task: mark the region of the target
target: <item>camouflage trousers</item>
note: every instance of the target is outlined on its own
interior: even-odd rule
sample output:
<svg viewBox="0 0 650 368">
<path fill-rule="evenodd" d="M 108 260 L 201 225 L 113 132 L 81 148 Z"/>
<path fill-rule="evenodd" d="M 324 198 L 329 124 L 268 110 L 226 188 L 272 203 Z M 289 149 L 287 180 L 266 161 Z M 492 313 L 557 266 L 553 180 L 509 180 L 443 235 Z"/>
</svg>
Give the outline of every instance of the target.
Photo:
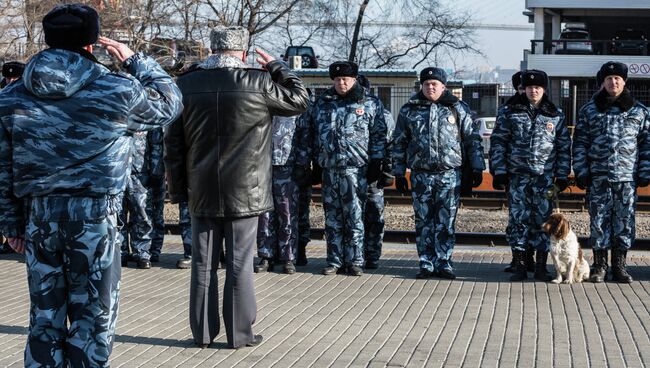
<svg viewBox="0 0 650 368">
<path fill-rule="evenodd" d="M 364 257 L 366 261 L 372 261 L 377 262 L 381 256 L 382 244 L 384 233 L 384 227 L 385 223 L 383 214 L 384 212 L 384 190 L 377 187 L 376 181 L 368 185 L 368 196 L 364 216 Z"/>
<path fill-rule="evenodd" d="M 521 175 L 511 175 L 508 194 L 509 220 L 506 231 L 506 238 L 512 250 L 525 251 L 529 247 L 538 251 L 548 252 L 550 248 L 550 240 L 548 235 L 541 229 L 541 225 L 546 221 L 551 214 L 553 207 L 552 199 L 546 194 L 552 189 L 553 183 L 552 177 L 544 175 L 537 176 Z"/>
<path fill-rule="evenodd" d="M 637 197 L 635 182 L 624 182 L 612 183 L 608 181 L 606 177 L 594 177 L 588 189 L 587 197 L 590 217 L 590 244 L 593 250 L 606 249 L 630 249 L 635 239 L 635 209 Z"/>
<path fill-rule="evenodd" d="M 141 259 L 149 259 L 150 257 L 152 223 L 147 214 L 146 206 L 147 198 L 147 191 L 142 182 L 142 178 L 135 175 L 130 175 L 124 195 L 124 203 L 119 218 L 122 225 L 121 231 L 123 239 L 121 249 L 123 257 L 131 252 Z"/>
<path fill-rule="evenodd" d="M 258 256 L 262 258 L 272 259 L 276 258 L 281 261 L 294 261 L 296 257 L 298 238 L 298 217 L 299 189 L 292 177 L 293 167 L 289 166 L 273 166 L 272 187 L 274 206 L 274 211 L 268 212 L 260 215 L 258 223 Z"/>
<path fill-rule="evenodd" d="M 166 191 L 165 186 L 165 181 L 164 177 L 160 178 L 151 177 L 147 190 L 146 207 L 147 215 L 152 224 L 150 253 L 152 254 L 160 255 L 164 240 L 164 207 Z"/>
<path fill-rule="evenodd" d="M 183 245 L 184 253 L 184 257 L 190 257 L 192 248 L 192 239 L 191 216 L 189 210 L 189 205 L 187 201 L 182 201 L 178 203 L 179 209 L 179 224 L 181 231 L 181 237 Z"/>
<path fill-rule="evenodd" d="M 38 366 L 57 367 L 87 367 L 108 366 L 113 344 L 117 318 L 121 272 L 119 247 L 122 241 L 117 228 L 117 219 L 121 198 L 57 197 L 47 197 L 35 197 L 28 202 L 29 218 L 25 234 L 26 246 L 26 259 L 30 297 L 30 322 L 24 361 L 26 367 Z"/>
<path fill-rule="evenodd" d="M 332 266 L 339 267 L 350 265 L 363 266 L 364 226 L 363 222 L 365 205 L 367 198 L 367 190 L 366 167 L 359 168 L 324 169 L 323 173 L 322 194 L 325 217 L 325 229 L 327 248 L 327 263 Z"/>
<path fill-rule="evenodd" d="M 419 259 L 419 268 L 433 272 L 444 269 L 453 270 L 452 254 L 455 244 L 455 224 L 460 198 L 460 170 L 449 170 L 441 173 L 419 172 L 412 170 L 410 178 L 411 182 L 416 231 L 416 242 Z"/>
<path fill-rule="evenodd" d="M 311 185 L 307 185 L 299 188 L 298 220 L 298 247 L 305 247 L 310 241 L 310 208 L 312 193 L 312 189 Z"/>
</svg>

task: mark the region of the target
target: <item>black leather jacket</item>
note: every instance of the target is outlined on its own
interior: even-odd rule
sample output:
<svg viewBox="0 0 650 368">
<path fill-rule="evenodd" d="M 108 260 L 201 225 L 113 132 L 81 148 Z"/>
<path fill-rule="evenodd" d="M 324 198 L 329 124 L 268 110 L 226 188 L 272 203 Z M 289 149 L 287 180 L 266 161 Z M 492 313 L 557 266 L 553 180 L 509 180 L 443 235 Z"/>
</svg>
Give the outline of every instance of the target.
<svg viewBox="0 0 650 368">
<path fill-rule="evenodd" d="M 169 193 L 173 203 L 188 198 L 190 213 L 198 217 L 243 217 L 254 216 L 273 209 L 271 185 L 272 131 L 272 115 L 289 116 L 302 113 L 307 109 L 308 95 L 300 79 L 282 62 L 274 61 L 267 64 L 267 70 L 239 68 L 194 69 L 178 78 L 177 83 L 183 94 L 184 110 L 182 116 L 169 126 L 165 134 L 165 160 Z"/>
</svg>

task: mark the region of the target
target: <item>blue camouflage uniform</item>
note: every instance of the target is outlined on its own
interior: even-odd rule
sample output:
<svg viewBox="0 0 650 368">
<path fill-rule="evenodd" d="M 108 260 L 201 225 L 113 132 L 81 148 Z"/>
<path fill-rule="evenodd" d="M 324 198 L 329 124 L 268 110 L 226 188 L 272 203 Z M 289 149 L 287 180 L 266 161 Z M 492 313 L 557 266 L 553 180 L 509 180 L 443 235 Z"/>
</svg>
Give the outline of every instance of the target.
<svg viewBox="0 0 650 368">
<path fill-rule="evenodd" d="M 163 158 L 164 148 L 163 143 L 164 133 L 162 128 L 158 128 L 147 133 L 147 155 L 149 168 L 148 173 L 147 198 L 147 213 L 152 225 L 150 254 L 154 257 L 159 257 L 162 249 L 164 238 L 164 204 L 166 191 L 165 188 L 165 171 Z"/>
<path fill-rule="evenodd" d="M 296 134 L 296 126 L 300 120 L 298 115 L 289 117 L 274 116 L 273 120 L 272 139 L 272 187 L 274 206 L 274 210 L 261 215 L 258 224 L 258 256 L 270 260 L 276 259 L 285 262 L 294 261 L 296 257 L 298 240 L 298 222 L 299 188 L 298 184 L 294 178 L 294 166 L 306 167 L 309 162 L 306 148 L 308 144 L 307 139 L 302 139 Z"/>
<path fill-rule="evenodd" d="M 635 223 L 636 181 L 640 179 L 650 180 L 650 142 L 648 138 L 649 124 L 647 108 L 632 98 L 626 90 L 617 103 L 609 105 L 607 101 L 606 92 L 602 90 L 580 109 L 573 140 L 573 168 L 576 178 L 586 178 L 588 185 L 586 189 L 590 218 L 590 244 L 594 251 L 612 249 L 628 250 L 633 244 L 635 237 Z"/>
<path fill-rule="evenodd" d="M 494 175 L 506 174 L 509 178 L 508 195 L 509 221 L 506 231 L 507 240 L 513 251 L 526 251 L 529 247 L 542 252 L 549 252 L 550 243 L 548 235 L 542 231 L 541 226 L 552 212 L 554 189 L 554 179 L 567 179 L 571 166 L 570 149 L 571 143 L 569 131 L 566 126 L 564 114 L 544 95 L 538 109 L 532 106 L 524 93 L 513 98 L 501 110 L 490 139 L 490 172 Z"/>
<path fill-rule="evenodd" d="M 133 256 L 135 260 L 143 259 L 147 260 L 150 259 L 151 236 L 152 224 L 147 212 L 147 190 L 149 175 L 149 162 L 147 146 L 147 132 L 137 132 L 133 134 L 131 153 L 131 173 L 127 182 L 122 209 L 119 216 L 120 221 L 122 225 L 121 232 L 123 238 L 123 242 L 121 247 L 122 257 Z"/>
<path fill-rule="evenodd" d="M 376 263 L 380 258 L 382 250 L 382 244 L 384 233 L 384 227 L 385 223 L 384 216 L 384 193 L 383 186 L 379 185 L 381 180 L 376 180 L 368 184 L 368 196 L 364 216 L 364 258 L 367 263 L 372 262 Z M 390 151 L 392 135 L 395 128 L 395 122 L 390 111 L 384 109 L 384 117 L 387 129 L 387 137 L 386 158 L 384 162 L 384 167 L 390 174 Z"/>
<path fill-rule="evenodd" d="M 189 209 L 189 205 L 187 200 L 182 200 L 178 202 L 179 212 L 179 224 L 181 232 L 181 237 L 183 245 L 184 258 L 188 258 L 191 257 L 192 242 L 191 217 Z"/>
<path fill-rule="evenodd" d="M 0 97 L 0 231 L 10 237 L 24 237 L 31 308 L 25 358 L 25 366 L 107 366 L 112 347 L 118 308 L 120 281 L 119 248 L 122 239 L 117 230 L 117 216 L 130 172 L 130 147 L 133 133 L 151 129 L 175 120 L 182 108 L 181 95 L 173 81 L 153 59 L 136 53 L 128 69 L 130 75 L 113 73 L 86 54 L 60 49 L 47 49 L 33 56 L 26 68 L 23 80 L 9 85 Z"/>
<path fill-rule="evenodd" d="M 363 221 L 364 208 L 367 196 L 367 184 L 366 173 L 370 160 L 383 160 L 385 156 L 387 129 L 381 102 L 358 83 L 344 97 L 338 96 L 333 86 L 321 94 L 315 102 L 309 117 L 313 140 L 312 150 L 312 158 L 323 168 L 322 195 L 325 214 L 325 227 L 327 246 L 327 265 L 339 268 L 345 265 L 363 267 L 364 226 Z"/>
<path fill-rule="evenodd" d="M 394 133 L 391 151 L 395 176 L 404 176 L 407 167 L 411 169 L 411 182 L 416 228 L 416 240 L 421 270 L 430 272 L 453 271 L 452 254 L 455 244 L 455 223 L 460 197 L 461 167 L 464 159 L 468 160 L 473 170 L 481 172 L 485 168 L 481 138 L 478 133 L 478 128 L 471 119 L 467 105 L 446 90 L 436 102 L 429 101 L 421 91 L 415 95 L 401 108 Z"/>
</svg>

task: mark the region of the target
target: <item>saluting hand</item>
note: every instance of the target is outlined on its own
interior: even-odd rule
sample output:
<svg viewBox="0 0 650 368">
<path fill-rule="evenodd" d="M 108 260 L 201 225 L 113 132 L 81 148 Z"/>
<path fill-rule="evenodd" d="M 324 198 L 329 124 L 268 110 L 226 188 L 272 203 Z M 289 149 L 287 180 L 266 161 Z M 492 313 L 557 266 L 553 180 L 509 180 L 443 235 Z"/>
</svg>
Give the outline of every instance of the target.
<svg viewBox="0 0 650 368">
<path fill-rule="evenodd" d="M 260 48 L 256 48 L 256 53 L 260 56 L 256 58 L 257 62 L 264 68 L 268 63 L 275 60 L 275 57 L 272 56 L 261 49 Z"/>
<path fill-rule="evenodd" d="M 98 41 L 107 51 L 111 55 L 117 58 L 119 60 L 120 64 L 130 57 L 135 54 L 126 44 L 110 39 L 106 37 L 99 37 Z"/>
</svg>

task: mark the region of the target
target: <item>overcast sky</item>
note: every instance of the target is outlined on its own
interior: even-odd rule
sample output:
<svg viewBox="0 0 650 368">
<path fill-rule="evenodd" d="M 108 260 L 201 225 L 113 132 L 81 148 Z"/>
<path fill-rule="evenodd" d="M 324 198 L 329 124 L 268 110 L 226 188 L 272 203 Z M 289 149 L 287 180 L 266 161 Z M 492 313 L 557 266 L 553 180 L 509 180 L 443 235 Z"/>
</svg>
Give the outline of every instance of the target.
<svg viewBox="0 0 650 368">
<path fill-rule="evenodd" d="M 463 59 L 465 63 L 472 67 L 491 69 L 497 66 L 504 68 L 519 68 L 519 64 L 523 57 L 523 50 L 530 48 L 530 41 L 533 37 L 533 31 L 507 31 L 477 30 L 477 39 L 479 47 L 484 52 L 486 57 L 468 57 Z M 527 18 L 522 13 L 525 9 L 525 0 L 458 0 L 454 1 L 448 0 L 442 0 L 452 6 L 470 11 L 476 22 L 488 24 L 529 25 Z"/>
</svg>

